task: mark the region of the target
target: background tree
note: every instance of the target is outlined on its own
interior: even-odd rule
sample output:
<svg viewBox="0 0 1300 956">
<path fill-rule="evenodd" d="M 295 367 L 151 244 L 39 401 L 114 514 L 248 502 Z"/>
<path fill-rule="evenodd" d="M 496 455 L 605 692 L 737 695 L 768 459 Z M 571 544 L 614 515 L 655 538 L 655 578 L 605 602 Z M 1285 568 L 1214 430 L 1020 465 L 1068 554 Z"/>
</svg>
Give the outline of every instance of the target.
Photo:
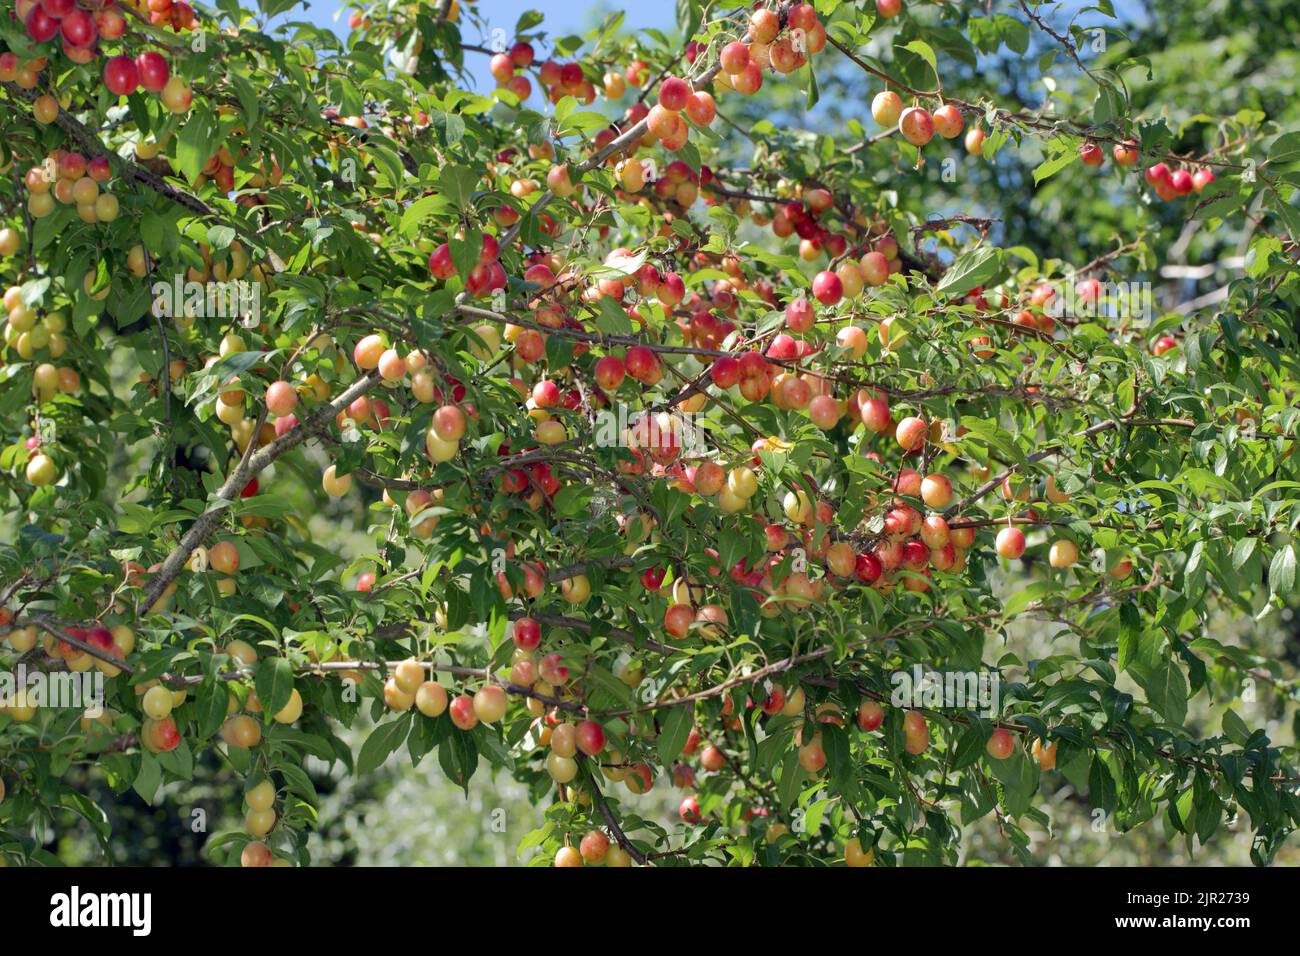
<svg viewBox="0 0 1300 956">
<path fill-rule="evenodd" d="M 736 11 L 680 2 L 677 35 L 623 33 L 616 13 L 582 36 L 552 36 L 532 13 L 506 28 L 471 4 L 357 6 L 347 41 L 304 23 L 270 28 L 235 8 L 22 1 L 0 31 L 5 301 L 3 413 L 14 442 L 0 454 L 9 545 L 0 550 L 0 619 L 15 666 L 105 676 L 109 713 L 94 718 L 17 693 L 0 716 L 0 851 L 10 860 L 192 858 L 248 865 L 444 858 L 434 829 L 386 854 L 418 775 L 436 773 L 473 797 L 461 834 L 470 860 L 500 863 L 506 839 L 533 863 L 904 864 L 988 860 L 1089 862 L 1116 846 L 1272 862 L 1295 824 L 1295 545 L 1297 135 L 1279 47 L 1217 9 L 1199 18 L 1096 7 L 1077 23 L 1051 4 L 770 3 Z M 899 702 L 892 691 L 915 666 L 1001 689 L 988 711 L 970 699 Z M 1239 83 L 1197 95 L 1180 53 L 1219 56 Z M 345 833 L 372 798 L 398 809 L 364 841 Z M 487 95 L 467 89 L 466 57 L 486 57 L 499 88 Z M 122 853 L 110 834 L 152 833 Z"/>
</svg>

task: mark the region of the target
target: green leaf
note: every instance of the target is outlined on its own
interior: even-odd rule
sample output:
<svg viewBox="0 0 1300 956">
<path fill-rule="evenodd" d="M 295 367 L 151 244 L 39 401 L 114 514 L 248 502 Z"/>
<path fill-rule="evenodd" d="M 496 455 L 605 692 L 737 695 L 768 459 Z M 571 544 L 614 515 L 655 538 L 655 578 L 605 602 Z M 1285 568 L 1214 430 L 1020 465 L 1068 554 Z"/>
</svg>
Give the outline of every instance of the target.
<svg viewBox="0 0 1300 956">
<path fill-rule="evenodd" d="M 227 250 L 236 237 L 236 231 L 230 226 L 222 225 L 210 228 L 207 233 L 207 241 L 212 250 Z"/>
<path fill-rule="evenodd" d="M 701 20 L 700 3 L 696 0 L 676 0 L 676 21 L 684 37 L 690 37 L 698 30 Z"/>
<path fill-rule="evenodd" d="M 934 51 L 930 45 L 922 40 L 918 39 L 910 42 L 903 47 L 903 49 L 916 54 L 922 58 L 937 74 L 937 61 Z"/>
<path fill-rule="evenodd" d="M 1162 715 L 1167 723 L 1181 727 L 1186 720 L 1188 689 L 1186 678 L 1181 669 L 1171 661 L 1165 660 L 1156 666 L 1148 677 L 1144 685 L 1149 703 Z"/>
<path fill-rule="evenodd" d="M 1269 565 L 1269 582 L 1272 595 L 1285 602 L 1295 593 L 1296 573 L 1296 556 L 1293 545 L 1288 544 L 1279 548 Z"/>
<path fill-rule="evenodd" d="M 1004 615 L 1008 618 L 1013 617 L 1025 610 L 1034 602 L 1052 592 L 1055 586 L 1049 581 L 1035 581 L 1019 591 L 1006 601 Z"/>
<path fill-rule="evenodd" d="M 195 181 L 214 152 L 212 123 L 208 111 L 204 108 L 196 106 L 181 127 L 176 142 L 176 159 L 178 170 L 184 179 L 190 182 Z"/>
<path fill-rule="evenodd" d="M 463 210 L 468 206 L 474 192 L 475 185 L 478 180 L 478 174 L 471 168 L 464 166 L 452 166 L 443 170 L 439 178 L 438 183 L 443 193 L 458 209 Z"/>
<path fill-rule="evenodd" d="M 657 743 L 657 751 L 662 762 L 668 767 L 680 755 L 685 745 L 694 722 L 694 705 L 672 707 L 663 723 Z"/>
<path fill-rule="evenodd" d="M 1089 796 L 1094 807 L 1098 807 L 1109 813 L 1114 811 L 1117 800 L 1117 790 L 1115 782 L 1110 770 L 1100 754 L 1095 754 L 1092 761 L 1088 777 Z"/>
<path fill-rule="evenodd" d="M 848 779 L 851 768 L 850 749 L 847 735 L 843 729 L 832 724 L 828 724 L 822 729 L 823 747 L 826 757 L 828 773 L 838 788 L 843 788 Z"/>
<path fill-rule="evenodd" d="M 976 287 L 987 283 L 997 272 L 1000 266 L 1000 251 L 994 247 L 985 245 L 963 253 L 946 271 L 937 288 L 937 293 L 953 298 L 961 297 Z"/>
<path fill-rule="evenodd" d="M 787 811 L 791 807 L 801 791 L 804 772 L 799 762 L 797 750 L 789 750 L 782 761 L 781 765 L 778 792 L 778 796 L 783 810 Z"/>
<path fill-rule="evenodd" d="M 1279 214 L 1288 231 L 1293 237 L 1300 236 L 1300 210 L 1276 195 L 1271 195 L 1270 200 L 1273 207 Z"/>
<path fill-rule="evenodd" d="M 160 764 L 154 755 L 144 751 L 140 756 L 141 761 L 138 772 L 131 786 L 146 803 L 152 805 L 162 780 L 162 773 Z"/>
<path fill-rule="evenodd" d="M 607 296 L 603 296 L 599 299 L 596 320 L 597 328 L 602 332 L 612 335 L 630 335 L 633 330 L 626 311 L 613 299 Z"/>
<path fill-rule="evenodd" d="M 1068 148 L 1043 161 L 1034 169 L 1034 181 L 1036 185 L 1059 172 L 1080 159 L 1077 149 Z"/>
<path fill-rule="evenodd" d="M 399 231 L 405 238 L 414 238 L 420 225 L 447 207 L 448 203 L 446 197 L 434 194 L 420 198 L 411 203 L 404 211 L 400 222 Z"/>
<path fill-rule="evenodd" d="M 953 770 L 960 770 L 977 762 L 986 753 L 987 732 L 984 727 L 977 725 L 971 725 L 965 729 L 958 740 L 952 760 Z"/>
<path fill-rule="evenodd" d="M 1270 146 L 1268 152 L 1268 164 L 1273 165 L 1284 165 L 1300 161 L 1300 132 L 1287 132 L 1277 138 Z"/>
<path fill-rule="evenodd" d="M 468 796 L 468 785 L 478 765 L 478 752 L 471 733 L 457 732 L 444 739 L 439 749 L 439 763 L 450 780 L 460 786 Z"/>
<path fill-rule="evenodd" d="M 1222 716 L 1222 728 L 1225 735 L 1234 743 L 1240 746 L 1245 746 L 1250 737 L 1249 728 L 1235 711 L 1230 708 Z"/>
<path fill-rule="evenodd" d="M 368 774 L 382 765 L 388 757 L 401 747 L 412 725 L 412 712 L 408 711 L 395 719 L 379 724 L 371 733 L 362 746 L 357 761 L 356 774 L 361 775 Z"/>
<path fill-rule="evenodd" d="M 1028 25 L 1010 16 L 1003 14 L 997 14 L 995 18 L 1004 43 L 1011 51 L 1022 55 L 1027 52 L 1030 40 L 1030 29 Z"/>
<path fill-rule="evenodd" d="M 1141 642 L 1141 622 L 1140 613 L 1135 605 L 1131 602 L 1127 602 L 1120 608 L 1120 631 L 1118 641 L 1118 666 L 1121 671 L 1126 670 L 1130 664 L 1138 658 Z"/>
<path fill-rule="evenodd" d="M 987 763 L 994 777 L 1003 785 L 1002 802 L 1008 813 L 1015 817 L 1025 813 L 1031 805 L 1032 798 L 1037 789 L 1039 774 L 1037 767 L 1028 757 L 1023 749 L 1017 746 L 1010 757 L 1004 760 L 988 758 Z"/>
<path fill-rule="evenodd" d="M 1203 543 L 1198 541 L 1194 544 L 1183 572 L 1183 594 L 1196 595 L 1203 592 L 1207 573 Z"/>
<path fill-rule="evenodd" d="M 280 657 L 263 658 L 257 665 L 255 685 L 265 715 L 272 717 L 284 708 L 291 698 L 293 687 L 293 670 L 288 660 Z"/>
<path fill-rule="evenodd" d="M 451 149 L 462 141 L 466 132 L 466 125 L 464 119 L 456 114 L 436 110 L 429 113 L 429 126 L 435 130 L 443 147 Z"/>
<path fill-rule="evenodd" d="M 199 739 L 204 740 L 216 733 L 227 716 L 230 693 L 224 680 L 210 680 L 199 687 L 196 696 L 198 731 Z"/>
<path fill-rule="evenodd" d="M 1190 822 L 1194 827 L 1196 835 L 1203 845 L 1209 841 L 1220 825 L 1222 814 L 1222 801 L 1213 790 L 1206 775 L 1197 773 L 1194 789 L 1195 816 Z"/>
</svg>

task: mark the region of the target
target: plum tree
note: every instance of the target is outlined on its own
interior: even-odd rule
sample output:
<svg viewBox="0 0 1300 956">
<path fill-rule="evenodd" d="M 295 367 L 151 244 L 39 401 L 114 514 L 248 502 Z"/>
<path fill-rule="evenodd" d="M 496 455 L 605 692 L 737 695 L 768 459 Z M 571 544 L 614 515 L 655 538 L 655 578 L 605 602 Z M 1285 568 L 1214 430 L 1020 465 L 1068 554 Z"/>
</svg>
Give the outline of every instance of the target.
<svg viewBox="0 0 1300 956">
<path fill-rule="evenodd" d="M 995 816 L 1010 855 L 1027 863 L 1042 795 L 1064 785 L 1092 807 L 1209 842 L 1229 817 L 1249 822 L 1256 859 L 1271 861 L 1295 825 L 1296 747 L 1224 716 L 1221 736 L 1187 719 L 1189 700 L 1228 709 L 1242 675 L 1291 681 L 1291 664 L 1218 639 L 1211 614 L 1271 624 L 1295 596 L 1297 443 L 1295 133 L 1254 105 L 1215 118 L 1168 87 L 1143 100 L 1112 79 L 1149 68 L 1126 44 L 1099 70 L 1080 70 L 1069 39 L 1043 18 L 932 4 L 761 1 L 738 10 L 681 0 L 678 49 L 614 30 L 557 40 L 530 16 L 499 50 L 477 46 L 488 4 L 357 5 L 350 45 L 184 4 L 22 2 L 12 30 L 0 31 L 0 271 L 3 307 L 0 592 L 5 659 L 104 677 L 114 717 L 70 724 L 24 698 L 6 708 L 4 855 L 32 858 L 31 829 L 92 806 L 71 794 L 44 745 L 150 800 L 204 759 L 244 775 L 242 825 L 211 842 L 213 861 L 257 867 L 307 861 L 307 756 L 368 775 L 399 751 L 434 763 L 458 787 L 491 762 L 526 783 L 539 814 L 531 845 L 556 866 L 822 860 L 849 865 L 956 862 L 972 811 Z M 891 705 L 892 678 L 919 666 L 995 672 L 1018 688 L 989 715 L 963 705 Z M 1005 46 L 1011 60 L 1022 31 L 1043 46 L 1021 61 L 1062 93 L 1031 109 L 999 99 L 1024 86 L 958 68 Z M 972 213 L 933 220 L 932 209 L 991 208 L 1009 180 L 1069 191 L 1069 203 L 1029 195 L 997 229 Z M 1000 646 L 1014 621 L 1055 642 L 1052 667 L 1026 668 Z M 1228 277 L 1218 291 L 1172 282 L 1135 318 L 1125 288 L 1163 281 L 1171 249 L 1178 274 Z M 834 123 L 807 108 L 826 88 L 878 124 Z M 460 63 L 478 55 L 497 88 L 464 89 Z M 141 21 L 201 40 L 180 57 Z M 350 761 L 340 726 L 375 725 Z M 1061 225 L 1061 208 L 1118 212 Z M 795 826 L 820 792 L 817 827 Z"/>
</svg>

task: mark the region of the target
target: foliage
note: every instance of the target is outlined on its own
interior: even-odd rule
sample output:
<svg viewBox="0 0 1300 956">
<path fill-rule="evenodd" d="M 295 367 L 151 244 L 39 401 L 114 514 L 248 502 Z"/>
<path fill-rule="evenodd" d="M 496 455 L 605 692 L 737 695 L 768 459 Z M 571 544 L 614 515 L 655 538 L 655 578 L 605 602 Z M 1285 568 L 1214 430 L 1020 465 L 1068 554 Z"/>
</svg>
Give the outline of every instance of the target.
<svg viewBox="0 0 1300 956">
<path fill-rule="evenodd" d="M 1298 134 L 1291 99 L 1265 74 L 1246 101 L 1185 95 L 1161 78 L 1187 26 L 1126 27 L 1103 2 L 1072 26 L 1054 6 L 861 3 L 771 4 L 779 32 L 755 96 L 718 67 L 722 49 L 743 40 L 756 57 L 763 21 L 692 0 L 678 2 L 678 36 L 622 33 L 618 13 L 582 36 L 550 36 L 540 15 L 496 25 L 486 4 L 359 4 L 347 40 L 302 23 L 263 28 L 285 3 L 146 14 L 128 8 L 121 38 L 102 15 L 98 51 L 32 40 L 17 20 L 0 25 L 3 91 L 0 274 L 9 286 L 0 407 L 11 443 L 1 451 L 0 613 L 14 667 L 103 676 L 109 712 L 100 717 L 16 697 L 0 716 L 0 854 L 54 863 L 47 838 L 80 817 L 105 850 L 134 827 L 120 807 L 216 793 L 243 779 L 244 828 L 223 827 L 203 849 L 213 863 L 299 863 L 353 852 L 335 828 L 370 791 L 410 792 L 394 761 L 432 768 L 487 810 L 484 777 L 502 781 L 512 841 L 520 812 L 534 811 L 518 850 L 529 862 L 571 864 L 583 835 L 608 834 L 607 862 L 952 864 L 974 853 L 1027 863 L 1067 788 L 1086 820 L 1151 842 L 1156 828 L 1191 851 L 1248 827 L 1253 861 L 1271 863 L 1300 818 L 1294 733 L 1281 725 L 1297 664 L 1268 642 L 1296 588 Z M 962 131 L 931 138 L 865 118 L 885 86 Z M 171 79 L 138 89 L 115 54 L 163 51 Z M 901 702 L 895 692 L 920 667 L 952 679 L 948 695 Z M 1279 695 L 1269 728 L 1253 725 L 1243 693 L 1264 682 Z M 465 58 L 487 56 L 502 85 L 488 95 L 468 89 Z M 689 99 L 684 122 L 669 105 L 677 75 L 718 97 Z M 1254 64 L 1277 38 L 1231 35 L 1239 64 Z M 66 202 L 84 179 L 112 202 Z M 687 794 L 676 817 L 662 813 L 670 781 Z M 951 688 L 994 688 L 988 708 Z"/>
</svg>

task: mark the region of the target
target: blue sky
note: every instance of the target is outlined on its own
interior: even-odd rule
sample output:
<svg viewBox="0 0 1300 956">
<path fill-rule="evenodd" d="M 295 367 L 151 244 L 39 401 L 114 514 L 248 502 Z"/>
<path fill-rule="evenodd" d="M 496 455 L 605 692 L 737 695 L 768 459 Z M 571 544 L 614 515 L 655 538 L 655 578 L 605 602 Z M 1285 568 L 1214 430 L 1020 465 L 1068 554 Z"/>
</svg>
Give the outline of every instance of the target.
<svg viewBox="0 0 1300 956">
<path fill-rule="evenodd" d="M 511 32 L 521 15 L 528 10 L 539 10 L 545 17 L 542 28 L 553 37 L 582 31 L 596 24 L 608 11 L 622 8 L 625 13 L 624 29 L 632 31 L 653 27 L 667 31 L 673 29 L 675 20 L 674 4 L 666 0 L 641 0 L 635 3 L 615 3 L 610 0 L 478 0 L 476 8 L 490 23 Z M 336 17 L 342 5 L 338 0 L 304 0 L 308 20 L 343 34 L 348 30 L 346 16 Z M 468 57 L 466 63 L 475 77 L 480 89 L 496 86 L 487 71 L 486 57 Z M 288 19 L 299 19 L 301 14 L 296 12 L 289 15 Z"/>
<path fill-rule="evenodd" d="M 613 9 L 621 4 L 586 0 L 478 0 L 477 9 L 491 20 L 500 19 L 505 27 L 513 26 L 521 14 L 530 9 L 542 12 L 552 29 L 560 28 L 570 30 L 584 26 L 590 10 Z M 651 26 L 660 28 L 671 27 L 674 15 L 672 4 L 661 0 L 647 0 L 638 4 L 623 4 L 629 26 L 636 28 Z M 335 0 L 307 0 L 306 5 L 310 10 L 310 19 L 321 25 L 334 26 L 334 14 L 342 5 Z"/>
<path fill-rule="evenodd" d="M 553 37 L 582 32 L 595 26 L 611 11 L 621 8 L 625 16 L 623 28 L 631 32 L 652 27 L 671 33 L 675 26 L 675 3 L 669 0 L 552 0 L 478 0 L 474 7 L 487 21 L 488 28 L 500 27 L 511 33 L 520 16 L 528 10 L 536 10 L 544 14 L 542 29 Z M 301 0 L 301 7 L 286 15 L 285 19 L 303 19 L 302 8 L 306 9 L 306 19 L 342 34 L 348 32 L 347 17 L 337 15 L 343 5 L 341 0 Z M 474 55 L 466 57 L 466 64 L 480 92 L 496 86 L 487 69 L 487 57 Z M 1116 0 L 1114 6 L 1121 19 L 1142 17 L 1142 4 L 1136 0 Z M 478 30 L 471 26 L 465 36 L 478 40 Z M 1110 19 L 1093 17 L 1099 22 L 1114 23 Z M 1060 27 L 1062 21 L 1058 18 L 1053 21 Z M 437 0 L 422 0 L 431 4 Z"/>
</svg>

